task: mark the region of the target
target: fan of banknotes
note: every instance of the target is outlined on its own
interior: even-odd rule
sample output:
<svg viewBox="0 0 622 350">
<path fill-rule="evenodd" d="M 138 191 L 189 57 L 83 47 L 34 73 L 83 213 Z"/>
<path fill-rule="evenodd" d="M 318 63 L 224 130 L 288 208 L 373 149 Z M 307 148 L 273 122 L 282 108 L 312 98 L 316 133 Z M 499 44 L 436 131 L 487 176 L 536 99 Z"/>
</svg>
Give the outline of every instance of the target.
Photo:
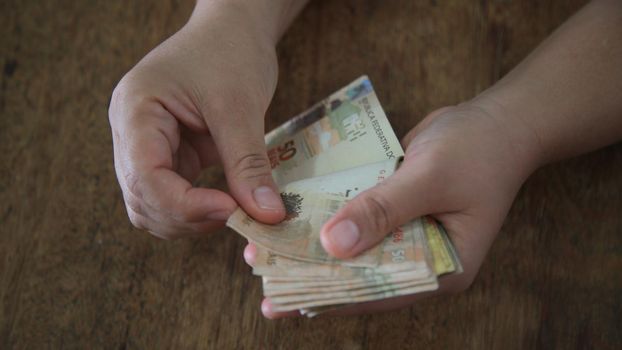
<svg viewBox="0 0 622 350">
<path fill-rule="evenodd" d="M 364 75 L 306 111 L 267 134 L 265 138 L 274 178 L 280 190 L 287 214 L 285 220 L 275 225 L 267 225 L 256 221 L 239 208 L 229 219 L 227 225 L 257 245 L 257 255 L 253 266 L 253 274 L 262 276 L 264 295 L 270 299 L 274 311 L 286 311 L 297 310 L 309 317 L 350 304 L 434 290 L 438 288 L 437 276 L 463 271 L 453 246 L 443 227 L 431 218 L 421 217 L 394 229 L 380 244 L 356 257 L 345 260 L 336 259 L 326 253 L 320 242 L 319 232 L 323 224 L 353 197 L 387 178 L 396 170 L 404 153 L 380 105 L 369 79 Z"/>
</svg>

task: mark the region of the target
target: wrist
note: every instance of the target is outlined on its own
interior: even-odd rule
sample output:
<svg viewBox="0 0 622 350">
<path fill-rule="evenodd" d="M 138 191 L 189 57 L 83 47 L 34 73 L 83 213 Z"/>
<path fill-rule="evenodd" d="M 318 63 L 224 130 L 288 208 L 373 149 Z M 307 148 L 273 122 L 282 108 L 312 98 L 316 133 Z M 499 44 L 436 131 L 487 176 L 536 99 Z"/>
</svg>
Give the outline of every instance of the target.
<svg viewBox="0 0 622 350">
<path fill-rule="evenodd" d="M 509 144 L 511 152 L 508 156 L 515 160 L 522 175 L 525 178 L 538 168 L 547 163 L 547 158 L 540 136 L 533 126 L 525 119 L 522 111 L 508 104 L 498 95 L 494 87 L 492 87 L 468 102 L 472 106 L 480 109 L 487 115 L 495 120 L 500 126 L 499 131 L 503 140 Z"/>
<path fill-rule="evenodd" d="M 255 35 L 266 44 L 275 47 L 280 38 L 296 16 L 305 5 L 308 0 L 255 0 L 251 1 L 243 0 L 197 0 L 197 3 L 189 22 L 193 22 L 200 24 L 220 19 L 226 22 L 227 26 L 240 26 L 247 27 Z"/>
</svg>

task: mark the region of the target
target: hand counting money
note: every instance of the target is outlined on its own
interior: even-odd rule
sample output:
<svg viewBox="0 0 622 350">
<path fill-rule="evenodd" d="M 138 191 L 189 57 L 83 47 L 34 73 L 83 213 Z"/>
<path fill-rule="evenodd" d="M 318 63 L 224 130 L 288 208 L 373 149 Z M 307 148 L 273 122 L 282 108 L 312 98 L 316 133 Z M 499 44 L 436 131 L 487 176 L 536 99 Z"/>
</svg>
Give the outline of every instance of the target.
<svg viewBox="0 0 622 350">
<path fill-rule="evenodd" d="M 353 197 L 389 177 L 396 169 L 404 153 L 380 105 L 369 79 L 363 76 L 306 111 L 267 134 L 265 138 L 274 178 L 280 190 L 287 213 L 285 220 L 273 226 L 255 221 L 239 208 L 229 219 L 227 225 L 257 245 L 257 255 L 252 272 L 263 277 L 264 296 L 269 297 L 275 311 L 299 310 L 309 317 L 350 304 L 434 290 L 438 288 L 437 276 L 448 273 L 460 273 L 462 269 L 456 253 L 444 229 L 436 221 L 427 217 L 419 218 L 392 230 L 380 244 L 354 258 L 339 260 L 327 254 L 321 245 L 319 235 L 322 225 Z"/>
</svg>

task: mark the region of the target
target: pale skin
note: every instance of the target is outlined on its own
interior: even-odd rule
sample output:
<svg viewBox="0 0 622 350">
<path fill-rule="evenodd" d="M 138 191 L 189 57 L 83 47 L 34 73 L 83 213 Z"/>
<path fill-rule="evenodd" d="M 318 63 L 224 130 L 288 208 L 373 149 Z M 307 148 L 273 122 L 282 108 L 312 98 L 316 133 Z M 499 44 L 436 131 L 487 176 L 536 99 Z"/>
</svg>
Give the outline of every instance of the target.
<svg viewBox="0 0 622 350">
<path fill-rule="evenodd" d="M 188 23 L 179 31 L 152 51 L 125 75 L 113 92 L 109 113 L 113 136 L 116 174 L 121 187 L 130 220 L 134 225 L 162 238 L 169 239 L 202 235 L 222 227 L 226 219 L 238 205 L 257 219 L 267 223 L 276 223 L 283 219 L 285 212 L 271 175 L 271 170 L 264 143 L 264 115 L 276 87 L 278 70 L 275 47 L 279 37 L 305 3 L 285 0 L 271 1 L 228 1 L 200 0 Z M 221 162 L 226 175 L 230 193 L 207 188 L 192 187 L 192 183 L 202 169 Z"/>
<path fill-rule="evenodd" d="M 365 313 L 401 308 L 433 295 L 461 292 L 471 284 L 500 228 L 519 188 L 534 170 L 550 162 L 587 152 L 621 140 L 622 130 L 622 1 L 602 0 L 589 3 L 556 31 L 508 75 L 472 100 L 432 112 L 401 141 L 406 150 L 405 161 L 397 172 L 380 185 L 361 194 L 335 215 L 321 230 L 323 248 L 338 258 L 352 257 L 376 244 L 394 227 L 421 215 L 432 215 L 446 227 L 457 249 L 465 270 L 464 274 L 441 277 L 438 291 L 361 304 L 334 312 L 339 315 Z M 259 188 L 275 190 L 263 144 L 263 116 L 275 89 L 277 64 L 273 46 L 306 1 L 245 2 L 201 0 L 187 26 L 154 50 L 126 75 L 113 94 L 110 117 L 114 137 L 115 165 L 130 218 L 134 224 L 164 238 L 202 235 L 221 227 L 224 219 L 239 205 L 257 219 L 269 223 L 278 222 L 284 215 L 281 203 L 268 195 L 264 199 L 270 205 L 259 205 L 254 191 Z M 222 160 L 231 193 L 192 187 L 191 182 L 201 169 Z M 292 316 L 298 313 L 273 313 L 269 300 L 263 300 L 262 311 L 267 318 Z M 250 264 L 254 258 L 254 247 L 249 244 L 243 255 Z"/>
</svg>

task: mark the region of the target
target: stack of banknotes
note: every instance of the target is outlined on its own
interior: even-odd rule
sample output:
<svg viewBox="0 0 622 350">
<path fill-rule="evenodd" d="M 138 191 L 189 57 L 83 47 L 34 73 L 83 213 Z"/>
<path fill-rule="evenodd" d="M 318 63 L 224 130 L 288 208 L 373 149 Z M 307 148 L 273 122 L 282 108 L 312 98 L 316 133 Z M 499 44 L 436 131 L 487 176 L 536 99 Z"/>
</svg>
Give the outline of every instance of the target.
<svg viewBox="0 0 622 350">
<path fill-rule="evenodd" d="M 354 258 L 341 260 L 329 256 L 321 245 L 319 235 L 322 225 L 353 197 L 389 177 L 398 167 L 404 152 L 381 107 L 369 79 L 363 76 L 306 111 L 267 134 L 265 138 L 274 178 L 280 190 L 287 212 L 285 220 L 275 225 L 267 225 L 256 221 L 239 208 L 229 219 L 227 225 L 245 237 L 257 247 L 257 255 L 253 267 L 253 274 L 262 276 L 264 295 L 270 299 L 274 311 L 298 310 L 309 317 L 350 304 L 377 300 L 438 289 L 437 277 L 444 274 L 463 272 L 451 241 L 441 225 L 429 217 L 417 218 L 389 232 L 382 243 Z"/>
</svg>

